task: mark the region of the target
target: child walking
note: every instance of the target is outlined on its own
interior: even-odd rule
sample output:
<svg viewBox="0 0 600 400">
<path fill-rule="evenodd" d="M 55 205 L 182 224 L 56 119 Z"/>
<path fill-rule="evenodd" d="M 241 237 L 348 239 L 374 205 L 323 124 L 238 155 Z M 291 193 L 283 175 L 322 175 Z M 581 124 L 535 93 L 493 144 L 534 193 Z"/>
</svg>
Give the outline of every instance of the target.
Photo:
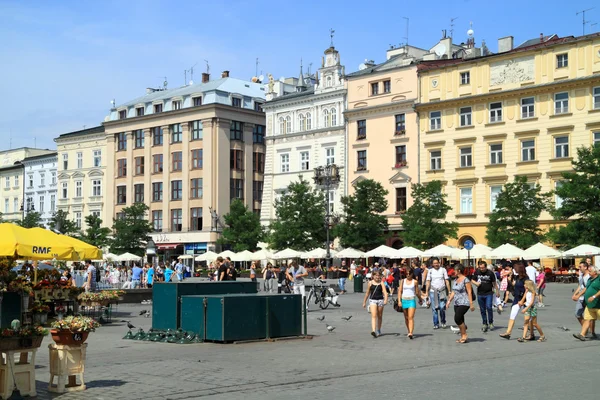
<svg viewBox="0 0 600 400">
<path fill-rule="evenodd" d="M 537 321 L 536 287 L 533 281 L 527 280 L 525 283 L 526 292 L 524 296 L 525 300 L 525 308 L 521 311 L 524 315 L 524 324 L 523 337 L 517 339 L 517 341 L 522 343 L 530 339 L 528 335 L 533 335 L 534 329 L 537 329 L 540 335 L 538 342 L 542 342 L 547 341 L 542 330 Z"/>
</svg>

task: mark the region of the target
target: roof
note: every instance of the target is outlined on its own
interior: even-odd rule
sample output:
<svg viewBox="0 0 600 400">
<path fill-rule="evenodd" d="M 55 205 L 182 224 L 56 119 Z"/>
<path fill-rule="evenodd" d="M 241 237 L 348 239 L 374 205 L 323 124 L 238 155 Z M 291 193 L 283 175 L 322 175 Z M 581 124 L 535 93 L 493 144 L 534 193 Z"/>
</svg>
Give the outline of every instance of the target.
<svg viewBox="0 0 600 400">
<path fill-rule="evenodd" d="M 316 88 L 313 86 L 309 86 L 306 90 L 299 92 L 295 92 L 276 97 L 272 100 L 267 102 L 265 105 L 268 106 L 268 105 L 279 101 L 283 101 L 291 99 L 305 96 L 314 94 L 314 89 Z"/>
<path fill-rule="evenodd" d="M 37 160 L 50 157 L 57 157 L 57 154 L 59 154 L 55 151 L 54 151 L 44 154 L 37 155 L 24 158 L 21 162 L 23 163 Z"/>
<path fill-rule="evenodd" d="M 517 49 L 527 47 L 539 44 L 544 43 L 550 40 L 559 37 L 555 34 L 552 35 L 539 37 L 537 38 L 527 40 L 520 45 L 514 48 Z"/>
<path fill-rule="evenodd" d="M 58 139 L 59 138 L 69 137 L 72 136 L 83 135 L 99 133 L 104 133 L 105 129 L 103 125 L 102 125 L 94 127 L 85 129 L 71 132 L 59 135 Z"/>
<path fill-rule="evenodd" d="M 390 59 L 383 62 L 374 66 L 363 69 L 346 75 L 347 78 L 350 78 L 364 75 L 376 72 L 383 71 L 399 67 L 410 66 L 413 62 L 414 57 L 408 56 L 408 58 L 405 54 L 401 54 L 390 58 Z M 406 63 L 408 60 L 412 60 L 408 64 Z"/>
</svg>

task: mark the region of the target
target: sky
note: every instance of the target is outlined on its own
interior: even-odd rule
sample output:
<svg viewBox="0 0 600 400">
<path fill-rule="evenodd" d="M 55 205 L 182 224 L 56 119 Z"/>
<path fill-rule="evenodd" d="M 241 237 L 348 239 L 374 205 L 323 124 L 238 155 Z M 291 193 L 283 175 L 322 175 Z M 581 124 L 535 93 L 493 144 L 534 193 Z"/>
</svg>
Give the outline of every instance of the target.
<svg viewBox="0 0 600 400">
<path fill-rule="evenodd" d="M 472 22 L 477 47 L 484 39 L 491 52 L 497 52 L 497 38 L 513 35 L 516 45 L 541 34 L 582 35 L 582 17 L 575 12 L 596 6 L 596 0 L 576 0 L 569 2 L 558 0 L 505 0 L 501 2 L 482 0 L 431 0 L 423 2 L 402 0 L 254 1 L 187 0 L 171 1 L 145 0 L 111 1 L 71 0 L 53 1 L 36 0 L 20 1 L 0 0 L 0 150 L 25 146 L 55 149 L 54 138 L 61 134 L 101 124 L 108 113 L 113 99 L 119 104 L 143 95 L 147 87 L 161 87 L 166 76 L 169 89 L 184 85 L 184 71 L 195 65 L 194 81 L 198 82 L 208 60 L 212 77 L 220 77 L 221 70 L 229 70 L 233 78 L 248 79 L 255 75 L 257 57 L 259 74 L 281 77 L 298 76 L 302 58 L 305 70 L 312 62 L 312 71 L 318 68 L 324 51 L 330 44 L 329 29 L 335 29 L 334 42 L 348 73 L 355 71 L 366 58 L 382 62 L 389 46 L 406 42 L 408 17 L 408 44 L 430 49 L 442 36 L 442 30 L 450 31 L 451 18 L 457 18 L 454 22 L 454 42 L 466 42 L 468 26 Z M 587 33 L 600 31 L 600 3 L 586 14 Z"/>
</svg>

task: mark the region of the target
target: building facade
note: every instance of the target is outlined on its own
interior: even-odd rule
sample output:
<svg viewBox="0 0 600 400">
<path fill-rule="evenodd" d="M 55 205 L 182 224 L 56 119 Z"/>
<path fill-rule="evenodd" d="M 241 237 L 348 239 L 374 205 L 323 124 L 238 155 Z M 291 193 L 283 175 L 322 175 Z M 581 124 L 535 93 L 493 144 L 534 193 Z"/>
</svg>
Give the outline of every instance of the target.
<svg viewBox="0 0 600 400">
<path fill-rule="evenodd" d="M 264 102 L 264 90 L 259 83 L 230 78 L 226 70 L 221 78 L 213 81 L 204 73 L 202 82 L 175 89 L 149 89 L 146 95 L 112 109 L 104 124 L 107 142 L 107 174 L 110 178 L 106 193 L 107 215 L 118 219 L 123 208 L 140 202 L 150 206 L 148 218 L 152 223 L 154 230 L 152 237 L 160 251 L 167 251 L 171 254 L 198 254 L 210 249 L 215 250 L 215 244 L 222 226 L 219 217 L 229 212 L 230 202 L 235 198 L 242 199 L 251 210 L 260 214 L 264 161 L 265 116 L 261 106 Z"/>
<path fill-rule="evenodd" d="M 459 238 L 449 243 L 461 245 L 468 239 L 484 244 L 489 213 L 494 210 L 496 197 L 505 183 L 513 181 L 515 176 L 526 176 L 530 182 L 540 184 L 544 192 L 550 192 L 560 184 L 562 172 L 572 170 L 571 163 L 578 147 L 600 142 L 600 33 L 586 36 L 560 38 L 555 35 L 530 40 L 514 49 L 512 37 L 499 39 L 499 54 L 469 59 L 452 59 L 424 62 L 419 65 L 420 97 L 416 109 L 418 113 L 421 140 L 420 173 L 423 183 L 438 179 L 444 183 L 448 202 L 452 209 L 447 219 L 459 222 Z M 540 217 L 540 225 L 545 228 L 555 223 L 547 212 Z"/>
<path fill-rule="evenodd" d="M 54 139 L 57 146 L 57 171 L 58 175 L 57 208 L 68 213 L 68 218 L 74 221 L 78 227 L 83 230 L 88 229 L 84 218 L 90 215 L 95 215 L 103 219 L 102 227 L 112 227 L 112 215 L 108 215 L 105 199 L 106 188 L 112 179 L 106 174 L 107 156 L 107 142 L 103 125 L 63 134 Z"/>
<path fill-rule="evenodd" d="M 33 211 L 40 213 L 41 222 L 47 226 L 57 206 L 57 153 L 55 152 L 25 158 L 22 162 L 24 178 L 24 214 Z"/>
<path fill-rule="evenodd" d="M 315 168 L 331 164 L 337 165 L 340 175 L 339 182 L 332 185 L 327 195 L 329 211 L 334 214 L 341 212 L 341 197 L 345 194 L 346 186 L 345 150 L 346 150 L 344 113 L 346 106 L 346 93 L 344 77 L 344 68 L 341 64 L 339 53 L 333 46 L 325 50 L 321 67 L 318 71 L 319 79 L 315 82 L 310 76 L 307 80 L 301 69 L 294 93 L 281 94 L 276 92 L 273 84 L 268 85 L 267 102 L 264 107 L 267 117 L 265 175 L 261 217 L 261 223 L 268 226 L 275 217 L 275 201 L 293 181 L 298 181 L 300 177 L 312 184 Z"/>
</svg>

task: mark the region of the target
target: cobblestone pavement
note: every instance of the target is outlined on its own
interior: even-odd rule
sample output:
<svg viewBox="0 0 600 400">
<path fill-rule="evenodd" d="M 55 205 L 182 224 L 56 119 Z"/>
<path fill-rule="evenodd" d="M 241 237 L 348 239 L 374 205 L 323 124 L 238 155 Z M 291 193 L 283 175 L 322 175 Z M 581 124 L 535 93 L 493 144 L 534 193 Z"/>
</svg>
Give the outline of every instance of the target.
<svg viewBox="0 0 600 400">
<path fill-rule="evenodd" d="M 515 328 L 512 341 L 498 338 L 508 320 L 507 312 L 496 318 L 496 331 L 485 334 L 481 332 L 479 309 L 466 315 L 471 342 L 463 346 L 454 342 L 458 338 L 449 329 L 432 331 L 430 310 L 418 307 L 414 341 L 407 338 L 402 316 L 387 306 L 384 315 L 383 335 L 377 339 L 370 337 L 370 315 L 361 307 L 363 295 L 350 293 L 339 297 L 342 307 L 308 312 L 308 332 L 315 338 L 225 345 L 208 343 L 189 345 L 164 344 L 121 340 L 127 330 L 120 320 L 129 318 L 133 324 L 148 330 L 152 320 L 136 316 L 147 305 L 121 305 L 113 323 L 102 327 L 90 335 L 85 376 L 89 388 L 84 392 L 55 395 L 47 392 L 48 372 L 48 345 L 52 339 L 46 338 L 36 360 L 38 398 L 81 399 L 228 399 L 235 398 L 256 399 L 295 398 L 366 399 L 378 396 L 406 398 L 418 396 L 424 399 L 437 397 L 466 399 L 531 397 L 544 399 L 589 398 L 597 396 L 594 378 L 598 376 L 599 341 L 579 342 L 571 336 L 580 328 L 573 315 L 574 303 L 569 299 L 575 285 L 551 284 L 547 287 L 546 308 L 539 309 L 539 321 L 548 338 L 546 343 L 518 343 L 514 338 L 523 332 Z M 316 319 L 322 316 L 337 329 L 327 334 L 326 324 Z M 453 322 L 453 313 L 450 309 L 447 321 Z M 350 315 L 352 319 L 346 323 L 341 317 Z"/>
</svg>

